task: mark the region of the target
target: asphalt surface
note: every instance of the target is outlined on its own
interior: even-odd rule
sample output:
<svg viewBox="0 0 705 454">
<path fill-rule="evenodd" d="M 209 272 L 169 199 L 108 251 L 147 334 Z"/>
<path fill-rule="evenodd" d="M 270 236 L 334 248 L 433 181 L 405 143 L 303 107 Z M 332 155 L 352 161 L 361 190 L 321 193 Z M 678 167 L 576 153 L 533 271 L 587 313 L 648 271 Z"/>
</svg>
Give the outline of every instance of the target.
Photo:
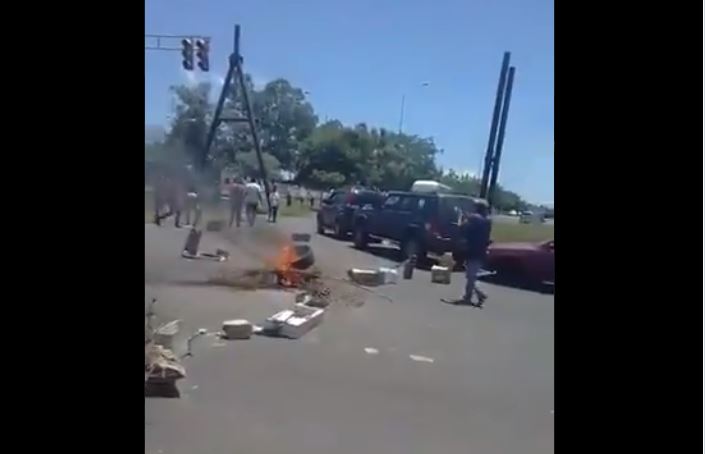
<svg viewBox="0 0 705 454">
<path fill-rule="evenodd" d="M 145 453 L 232 453 L 237 452 L 307 454 L 422 453 L 545 454 L 553 452 L 553 296 L 481 283 L 489 296 L 484 309 L 443 304 L 439 298 L 462 295 L 462 273 L 454 273 L 451 285 L 431 284 L 429 271 L 415 270 L 414 279 L 373 289 L 391 300 L 351 287 L 351 295 L 361 299 L 362 305 L 334 304 L 322 324 L 298 340 L 255 337 L 246 341 L 221 341 L 209 333 L 193 343 L 193 356 L 184 360 L 188 377 L 178 383 L 183 395 L 180 399 L 145 399 Z M 246 227 L 226 238 L 204 232 L 202 249 L 226 248 L 234 255 L 224 264 L 178 258 L 187 231 L 145 225 L 145 297 L 158 297 L 155 308 L 161 320 L 181 318 L 184 334 L 203 328 L 216 332 L 223 320 L 244 317 L 256 323 L 292 303 L 293 294 L 274 290 L 245 291 L 201 285 L 207 277 L 223 269 L 257 267 L 262 263 L 254 252 L 276 249 L 276 240 L 261 241 L 276 228 L 262 224 L 254 232 Z M 348 268 L 393 265 L 392 253 L 377 249 L 376 254 L 353 250 L 348 243 L 313 234 L 312 243 L 319 267 L 327 275 L 342 278 Z M 313 219 L 283 218 L 278 230 L 314 233 Z"/>
</svg>

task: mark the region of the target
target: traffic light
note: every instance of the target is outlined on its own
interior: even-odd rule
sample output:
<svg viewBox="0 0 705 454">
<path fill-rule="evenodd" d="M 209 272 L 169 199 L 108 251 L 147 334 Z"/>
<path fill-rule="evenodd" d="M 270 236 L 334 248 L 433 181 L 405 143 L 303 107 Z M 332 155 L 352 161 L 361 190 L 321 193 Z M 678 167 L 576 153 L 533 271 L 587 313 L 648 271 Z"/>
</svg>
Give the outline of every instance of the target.
<svg viewBox="0 0 705 454">
<path fill-rule="evenodd" d="M 184 39 L 181 41 L 182 45 L 182 55 L 183 59 L 182 64 L 183 68 L 188 71 L 192 71 L 194 68 L 194 50 L 192 41 L 189 39 Z"/>
<path fill-rule="evenodd" d="M 196 42 L 196 53 L 198 61 L 198 66 L 202 71 L 207 72 L 209 71 L 209 41 L 202 39 L 198 39 Z"/>
</svg>

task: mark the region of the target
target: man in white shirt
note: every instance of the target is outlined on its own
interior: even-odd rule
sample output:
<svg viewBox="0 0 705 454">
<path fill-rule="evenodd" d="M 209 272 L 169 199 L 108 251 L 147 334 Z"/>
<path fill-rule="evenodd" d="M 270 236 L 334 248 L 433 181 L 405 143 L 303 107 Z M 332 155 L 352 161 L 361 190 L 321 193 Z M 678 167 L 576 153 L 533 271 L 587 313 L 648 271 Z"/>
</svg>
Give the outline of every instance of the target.
<svg viewBox="0 0 705 454">
<path fill-rule="evenodd" d="M 245 204 L 247 220 L 250 226 L 254 226 L 258 204 L 262 201 L 261 188 L 256 182 L 254 177 L 251 177 L 249 182 L 245 185 Z"/>
</svg>

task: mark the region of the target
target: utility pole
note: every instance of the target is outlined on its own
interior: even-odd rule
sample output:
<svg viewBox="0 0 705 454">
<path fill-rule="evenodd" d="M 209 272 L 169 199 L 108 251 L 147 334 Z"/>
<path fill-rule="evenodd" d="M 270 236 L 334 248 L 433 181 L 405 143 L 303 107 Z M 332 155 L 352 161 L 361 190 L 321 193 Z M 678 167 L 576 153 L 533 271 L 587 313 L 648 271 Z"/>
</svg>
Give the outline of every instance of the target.
<svg viewBox="0 0 705 454">
<path fill-rule="evenodd" d="M 506 90 L 504 96 L 500 123 L 495 153 L 492 162 L 492 169 L 488 192 L 488 202 L 491 208 L 494 203 L 494 198 L 499 169 L 501 155 L 511 98 L 515 71 L 515 67 L 511 66 L 509 69 Z"/>
<path fill-rule="evenodd" d="M 270 196 L 268 178 L 262 155 L 259 138 L 254 117 L 251 103 L 245 82 L 243 67 L 243 59 L 240 53 L 240 26 L 236 24 L 234 30 L 233 52 L 229 58 L 229 64 L 226 76 L 223 84 L 214 115 L 208 134 L 203 152 L 201 158 L 201 168 L 205 168 L 210 149 L 214 140 L 217 129 L 221 122 L 247 122 L 252 136 L 258 162 L 260 169 L 260 175 L 263 182 L 267 201 L 267 205 L 271 210 L 269 195 Z M 245 116 L 232 118 L 222 118 L 222 110 L 228 92 L 235 76 L 238 80 L 239 89 L 244 102 Z"/>
<path fill-rule="evenodd" d="M 510 57 L 510 52 L 504 52 L 503 59 L 492 118 L 490 131 L 490 135 L 484 161 L 480 191 L 480 198 L 487 198 L 488 185 L 492 163 L 498 123 L 502 101 L 504 94 L 506 77 L 509 65 Z"/>
</svg>

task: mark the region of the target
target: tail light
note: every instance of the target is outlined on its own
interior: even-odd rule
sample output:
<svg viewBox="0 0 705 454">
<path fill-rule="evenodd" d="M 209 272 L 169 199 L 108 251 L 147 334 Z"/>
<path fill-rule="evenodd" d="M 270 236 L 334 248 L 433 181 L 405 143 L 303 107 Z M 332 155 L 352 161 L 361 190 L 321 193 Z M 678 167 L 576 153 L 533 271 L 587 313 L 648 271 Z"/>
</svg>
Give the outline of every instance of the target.
<svg viewBox="0 0 705 454">
<path fill-rule="evenodd" d="M 348 193 L 345 200 L 345 204 L 349 205 L 353 205 L 355 201 L 355 195 L 352 193 Z"/>
</svg>

